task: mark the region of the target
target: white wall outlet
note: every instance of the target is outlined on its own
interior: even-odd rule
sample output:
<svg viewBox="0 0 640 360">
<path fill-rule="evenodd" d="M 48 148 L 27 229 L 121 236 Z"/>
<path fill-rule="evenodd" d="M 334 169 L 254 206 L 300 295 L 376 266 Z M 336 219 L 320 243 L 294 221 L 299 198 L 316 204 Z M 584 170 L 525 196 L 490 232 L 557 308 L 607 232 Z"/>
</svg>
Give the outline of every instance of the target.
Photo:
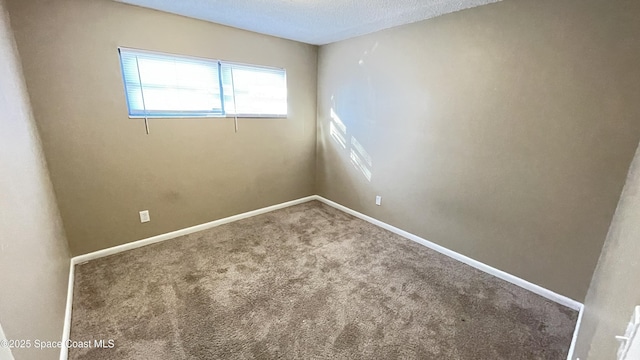
<svg viewBox="0 0 640 360">
<path fill-rule="evenodd" d="M 377 195 L 379 196 L 376 196 L 376 200 L 375 201 L 376 205 L 380 206 L 381 204 L 381 196 Z"/>
<path fill-rule="evenodd" d="M 148 210 L 144 210 L 139 212 L 140 218 L 141 223 L 149 222 L 150 221 L 150 217 L 149 212 Z"/>
</svg>

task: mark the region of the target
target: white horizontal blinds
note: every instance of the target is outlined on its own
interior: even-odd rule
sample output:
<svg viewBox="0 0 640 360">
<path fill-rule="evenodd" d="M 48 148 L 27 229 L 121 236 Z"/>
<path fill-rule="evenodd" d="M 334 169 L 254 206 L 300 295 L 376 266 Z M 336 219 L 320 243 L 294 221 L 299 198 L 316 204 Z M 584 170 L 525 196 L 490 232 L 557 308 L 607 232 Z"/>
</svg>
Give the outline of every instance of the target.
<svg viewBox="0 0 640 360">
<path fill-rule="evenodd" d="M 167 117 L 223 115 L 223 110 L 220 88 L 219 69 L 219 61 L 152 53 L 120 48 L 120 54 L 130 116 Z"/>
<path fill-rule="evenodd" d="M 222 62 L 221 66 L 223 87 L 224 91 L 225 110 L 227 114 L 283 117 L 287 115 L 287 94 L 286 71 L 281 69 L 235 64 Z"/>
</svg>

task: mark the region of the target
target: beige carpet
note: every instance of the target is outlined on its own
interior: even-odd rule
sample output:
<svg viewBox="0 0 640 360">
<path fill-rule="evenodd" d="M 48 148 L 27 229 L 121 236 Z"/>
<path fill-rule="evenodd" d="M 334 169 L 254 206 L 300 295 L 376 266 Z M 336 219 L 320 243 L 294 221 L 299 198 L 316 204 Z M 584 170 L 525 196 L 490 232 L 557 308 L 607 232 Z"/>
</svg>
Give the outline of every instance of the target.
<svg viewBox="0 0 640 360">
<path fill-rule="evenodd" d="M 89 262 L 76 267 L 71 336 L 72 340 L 114 339 L 114 349 L 70 349 L 70 359 L 472 359 L 566 359 L 577 316 L 576 312 L 460 263 L 380 228 L 315 201 L 236 222 L 168 241 Z"/>
</svg>

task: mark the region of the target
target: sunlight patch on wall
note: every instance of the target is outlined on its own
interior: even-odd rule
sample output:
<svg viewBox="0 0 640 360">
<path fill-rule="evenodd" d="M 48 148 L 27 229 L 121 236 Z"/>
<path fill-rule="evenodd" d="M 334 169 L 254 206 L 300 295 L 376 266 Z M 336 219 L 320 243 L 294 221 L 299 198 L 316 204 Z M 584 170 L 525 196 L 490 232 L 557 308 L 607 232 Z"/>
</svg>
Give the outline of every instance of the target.
<svg viewBox="0 0 640 360">
<path fill-rule="evenodd" d="M 353 135 L 351 138 L 351 142 L 350 157 L 353 164 L 363 175 L 369 182 L 371 181 L 372 173 L 370 169 L 372 165 L 372 159 L 368 152 L 364 148 L 357 140 Z"/>
<path fill-rule="evenodd" d="M 355 149 L 366 163 L 370 166 L 372 166 L 372 159 L 368 152 L 366 151 L 362 145 L 358 142 L 356 138 L 352 136 L 351 139 L 352 150 Z"/>
<path fill-rule="evenodd" d="M 331 137 L 343 150 L 347 150 L 348 147 L 350 163 L 364 176 L 367 181 L 371 182 L 372 174 L 372 157 L 355 137 L 351 136 L 350 142 L 347 144 L 347 128 L 345 124 L 332 107 L 330 110 L 330 116 L 331 120 L 329 124 L 329 132 Z"/>
<path fill-rule="evenodd" d="M 333 108 L 331 108 L 330 113 L 331 120 L 330 125 L 330 135 L 337 143 L 341 145 L 343 149 L 346 149 L 346 126 L 335 112 Z"/>
<path fill-rule="evenodd" d="M 340 118 L 336 113 L 332 107 L 330 111 L 330 116 L 333 122 L 335 122 L 336 126 L 338 126 L 342 132 L 346 134 L 346 126 Z"/>
<path fill-rule="evenodd" d="M 334 123 L 335 122 L 331 122 L 330 125 L 330 134 L 333 139 L 340 145 L 341 145 L 343 149 L 346 149 L 346 140 L 344 136 L 338 129 Z"/>
<path fill-rule="evenodd" d="M 372 173 L 371 172 L 360 157 L 352 147 L 350 151 L 350 156 L 352 164 L 357 168 L 370 183 L 372 175 Z"/>
</svg>

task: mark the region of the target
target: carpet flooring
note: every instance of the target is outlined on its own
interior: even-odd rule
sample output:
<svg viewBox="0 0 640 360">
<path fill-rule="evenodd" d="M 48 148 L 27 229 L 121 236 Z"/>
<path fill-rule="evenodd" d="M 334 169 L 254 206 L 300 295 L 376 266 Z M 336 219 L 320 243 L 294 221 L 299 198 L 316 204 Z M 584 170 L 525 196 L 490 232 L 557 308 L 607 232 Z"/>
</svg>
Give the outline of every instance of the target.
<svg viewBox="0 0 640 360">
<path fill-rule="evenodd" d="M 76 265 L 71 334 L 71 340 L 82 341 L 97 339 L 114 340 L 114 348 L 71 348 L 69 359 L 465 359 L 566 359 L 577 317 L 576 312 L 316 201 L 312 201 L 156 244 Z"/>
</svg>

